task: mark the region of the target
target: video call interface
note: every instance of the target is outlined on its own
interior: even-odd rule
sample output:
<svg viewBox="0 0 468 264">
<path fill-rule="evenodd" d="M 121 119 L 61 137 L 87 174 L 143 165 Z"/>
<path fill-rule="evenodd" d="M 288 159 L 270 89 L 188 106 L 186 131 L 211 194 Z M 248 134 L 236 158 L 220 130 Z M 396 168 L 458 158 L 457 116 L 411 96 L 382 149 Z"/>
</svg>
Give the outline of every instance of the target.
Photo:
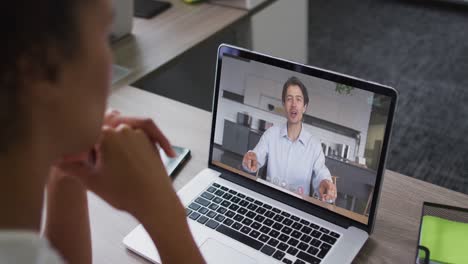
<svg viewBox="0 0 468 264">
<path fill-rule="evenodd" d="M 218 166 L 267 185 L 365 224 L 367 224 L 370 210 L 390 106 L 391 98 L 364 90 L 254 61 L 225 56 L 222 59 L 214 141 L 212 152 L 212 163 Z"/>
</svg>

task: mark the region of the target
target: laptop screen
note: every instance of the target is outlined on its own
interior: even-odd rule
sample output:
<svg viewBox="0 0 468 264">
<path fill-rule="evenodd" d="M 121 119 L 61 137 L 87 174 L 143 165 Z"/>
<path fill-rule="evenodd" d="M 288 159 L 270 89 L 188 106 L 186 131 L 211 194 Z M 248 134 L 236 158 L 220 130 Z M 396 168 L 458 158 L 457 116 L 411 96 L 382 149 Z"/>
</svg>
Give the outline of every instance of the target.
<svg viewBox="0 0 468 264">
<path fill-rule="evenodd" d="M 368 224 L 368 220 L 374 194 L 380 163 L 384 160 L 381 156 L 386 147 L 385 141 L 389 128 L 389 116 L 392 111 L 392 96 L 374 93 L 368 88 L 362 89 L 349 84 L 348 77 L 324 71 L 326 79 L 304 73 L 298 69 L 305 66 L 291 67 L 291 62 L 285 62 L 283 67 L 249 58 L 242 57 L 237 53 L 228 53 L 219 57 L 218 64 L 216 102 L 214 111 L 216 115 L 210 162 L 214 165 L 256 181 L 364 224 Z M 330 80 L 330 77 L 343 80 L 345 83 Z"/>
</svg>

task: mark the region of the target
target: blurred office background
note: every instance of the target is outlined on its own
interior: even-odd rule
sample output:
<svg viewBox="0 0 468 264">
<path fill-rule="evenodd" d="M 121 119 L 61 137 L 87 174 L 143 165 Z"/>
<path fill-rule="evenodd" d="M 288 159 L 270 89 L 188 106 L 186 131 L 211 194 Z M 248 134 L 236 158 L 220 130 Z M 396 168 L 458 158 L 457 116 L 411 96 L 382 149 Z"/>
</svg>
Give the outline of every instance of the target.
<svg viewBox="0 0 468 264">
<path fill-rule="evenodd" d="M 228 43 L 370 80 L 395 87 L 400 92 L 400 97 L 388 159 L 387 168 L 420 179 L 468 194 L 468 5 L 436 1 L 394 0 L 317 1 L 297 0 L 277 0 L 270 3 L 253 15 L 240 20 L 182 55 L 164 67 L 136 82 L 135 86 L 206 110 L 211 111 L 216 49 L 220 43 Z"/>
</svg>

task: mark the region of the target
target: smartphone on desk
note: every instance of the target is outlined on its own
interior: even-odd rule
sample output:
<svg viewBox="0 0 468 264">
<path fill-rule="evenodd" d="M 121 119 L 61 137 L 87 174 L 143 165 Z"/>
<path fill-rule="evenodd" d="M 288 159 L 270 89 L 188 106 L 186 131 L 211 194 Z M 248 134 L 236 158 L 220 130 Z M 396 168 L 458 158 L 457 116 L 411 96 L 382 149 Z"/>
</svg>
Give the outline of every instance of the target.
<svg viewBox="0 0 468 264">
<path fill-rule="evenodd" d="M 160 155 L 167 172 L 170 177 L 174 176 L 176 171 L 184 165 L 186 161 L 188 161 L 190 157 L 190 151 L 189 149 L 177 146 L 172 146 L 172 147 L 176 154 L 176 158 L 171 158 L 167 156 L 162 148 L 159 149 Z"/>
</svg>

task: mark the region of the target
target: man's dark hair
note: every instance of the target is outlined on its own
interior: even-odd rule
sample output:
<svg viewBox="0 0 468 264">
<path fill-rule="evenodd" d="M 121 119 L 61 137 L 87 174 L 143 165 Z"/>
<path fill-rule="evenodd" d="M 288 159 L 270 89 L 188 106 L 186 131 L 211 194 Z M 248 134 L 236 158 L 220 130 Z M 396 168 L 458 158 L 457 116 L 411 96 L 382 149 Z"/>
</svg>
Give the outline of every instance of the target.
<svg viewBox="0 0 468 264">
<path fill-rule="evenodd" d="M 61 61 L 65 59 L 70 59 L 75 54 L 78 47 L 80 31 L 79 24 L 79 12 L 84 2 L 90 2 L 81 0 L 9 0 L 2 2 L 2 13 L 0 17 L 0 33 L 2 37 L 0 44 L 0 122 L 2 126 L 0 133 L 0 152 L 5 151 L 12 142 L 21 136 L 21 121 L 23 109 L 19 101 L 19 95 L 26 79 L 35 77 L 46 78 L 52 81 L 56 79 Z"/>
<path fill-rule="evenodd" d="M 309 101 L 309 98 L 307 90 L 304 84 L 296 77 L 292 76 L 287 80 L 283 86 L 282 95 L 282 100 L 284 104 L 285 102 L 287 93 L 287 89 L 291 86 L 297 86 L 300 88 L 304 98 L 304 105 L 308 105 Z"/>
</svg>

